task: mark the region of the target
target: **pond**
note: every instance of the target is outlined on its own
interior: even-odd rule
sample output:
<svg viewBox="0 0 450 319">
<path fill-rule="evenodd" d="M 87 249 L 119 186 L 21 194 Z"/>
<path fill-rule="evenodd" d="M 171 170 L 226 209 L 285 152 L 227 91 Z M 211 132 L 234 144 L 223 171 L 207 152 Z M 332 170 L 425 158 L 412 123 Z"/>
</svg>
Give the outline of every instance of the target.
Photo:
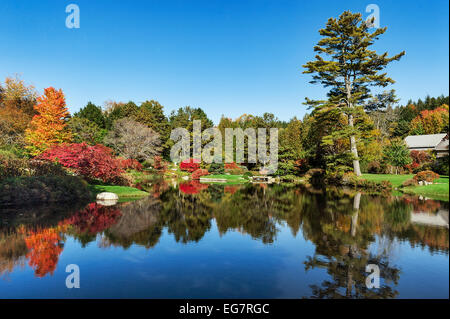
<svg viewBox="0 0 450 319">
<path fill-rule="evenodd" d="M 102 206 L 95 203 L 56 207 L 39 207 L 3 210 L 0 216 L 0 298 L 303 298 L 449 298 L 449 250 L 448 203 L 409 196 L 371 196 L 348 190 L 334 189 L 314 193 L 292 186 L 257 184 L 227 186 L 214 184 L 184 183 L 177 185 L 161 182 L 153 185 L 149 197 L 112 206 Z M 67 266 L 73 264 L 79 266 L 80 288 L 66 288 Z M 379 287 L 367 287 L 366 282 L 372 271 L 367 271 L 367 265 L 375 265 L 379 271 Z"/>
</svg>

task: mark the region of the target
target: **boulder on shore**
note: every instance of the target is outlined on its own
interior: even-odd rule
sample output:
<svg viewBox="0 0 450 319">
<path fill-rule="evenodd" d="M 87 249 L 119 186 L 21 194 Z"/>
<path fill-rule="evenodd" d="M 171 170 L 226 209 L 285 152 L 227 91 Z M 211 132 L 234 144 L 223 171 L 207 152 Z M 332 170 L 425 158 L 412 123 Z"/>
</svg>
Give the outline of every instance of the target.
<svg viewBox="0 0 450 319">
<path fill-rule="evenodd" d="M 110 192 L 104 192 L 97 194 L 96 200 L 118 200 L 119 198 L 117 194 Z"/>
<path fill-rule="evenodd" d="M 98 194 L 97 195 L 97 204 L 99 204 L 105 206 L 112 206 L 116 204 L 117 204 L 119 198 L 117 194 L 109 192 L 103 192 Z"/>
</svg>

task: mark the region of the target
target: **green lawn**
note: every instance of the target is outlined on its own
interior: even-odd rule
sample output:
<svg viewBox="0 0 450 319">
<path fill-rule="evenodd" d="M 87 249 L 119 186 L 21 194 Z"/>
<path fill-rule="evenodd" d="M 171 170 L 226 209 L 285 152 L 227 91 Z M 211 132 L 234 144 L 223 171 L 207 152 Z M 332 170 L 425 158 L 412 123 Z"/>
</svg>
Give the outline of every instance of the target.
<svg viewBox="0 0 450 319">
<path fill-rule="evenodd" d="M 209 175 L 203 176 L 200 178 L 211 179 L 224 179 L 227 181 L 225 182 L 218 182 L 216 183 L 226 184 L 230 184 L 228 185 L 235 184 L 239 184 L 247 182 L 247 180 L 242 176 L 244 175 L 231 175 L 221 174 L 217 174 L 215 175 Z"/>
<path fill-rule="evenodd" d="M 132 198 L 143 197 L 148 195 L 148 193 L 144 191 L 142 191 L 136 188 L 125 186 L 102 185 L 89 185 L 89 188 L 94 195 L 97 195 L 98 193 L 105 192 L 111 192 L 117 194 L 119 197 L 119 199 L 128 198 Z"/>
<path fill-rule="evenodd" d="M 420 195 L 434 199 L 446 201 L 449 201 L 449 190 L 448 177 L 447 179 L 447 183 L 445 184 L 435 184 L 423 186 L 411 187 L 407 187 L 403 189 L 404 192 L 409 194 L 413 194 Z"/>
<path fill-rule="evenodd" d="M 221 174 L 217 174 L 215 175 L 214 174 L 210 175 L 203 176 L 200 178 L 208 178 L 219 179 L 236 180 L 243 179 L 243 175 L 231 175 Z"/>
<path fill-rule="evenodd" d="M 379 182 L 384 181 L 390 181 L 393 187 L 395 188 L 401 186 L 403 182 L 414 177 L 414 174 L 401 175 L 389 174 L 363 174 L 362 177 L 363 178 L 367 180 Z"/>
<path fill-rule="evenodd" d="M 155 174 L 151 173 L 152 172 L 145 171 L 129 170 L 126 174 L 131 177 L 134 183 L 139 183 L 147 181 L 153 178 Z"/>
<path fill-rule="evenodd" d="M 430 185 L 410 187 L 401 188 L 401 191 L 405 193 L 412 194 L 420 195 L 434 199 L 446 201 L 449 201 L 449 176 L 442 176 L 434 182 L 434 184 Z M 363 178 L 374 181 L 384 181 L 386 180 L 391 182 L 394 188 L 399 187 L 405 181 L 414 177 L 414 174 L 403 175 L 383 174 L 363 174 Z"/>
</svg>

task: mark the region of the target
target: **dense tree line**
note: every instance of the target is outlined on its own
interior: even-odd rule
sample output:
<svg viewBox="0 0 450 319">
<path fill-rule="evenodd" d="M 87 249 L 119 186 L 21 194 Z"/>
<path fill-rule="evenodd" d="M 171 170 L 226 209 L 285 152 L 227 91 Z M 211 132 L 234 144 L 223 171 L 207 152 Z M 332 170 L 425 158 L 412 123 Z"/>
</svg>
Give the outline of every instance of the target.
<svg viewBox="0 0 450 319">
<path fill-rule="evenodd" d="M 156 155 L 161 155 L 169 161 L 170 148 L 175 143 L 170 138 L 170 130 L 180 127 L 186 128 L 192 135 L 194 120 L 202 120 L 202 130 L 215 125 L 202 109 L 186 106 L 173 111 L 167 116 L 162 105 L 154 100 L 148 100 L 138 105 L 131 101 L 126 103 L 116 102 L 108 102 L 104 108 L 89 102 L 77 112 L 71 116 L 66 108 L 63 92 L 49 87 L 40 98 L 32 86 L 28 86 L 20 78 L 7 78 L 0 92 L 0 143 L 1 149 L 13 152 L 20 156 L 29 155 L 38 155 L 52 144 L 69 141 L 91 145 L 102 144 L 113 148 L 117 155 L 142 161 L 151 160 Z M 321 107 L 316 107 L 301 120 L 295 117 L 288 121 L 279 120 L 273 113 L 265 113 L 261 116 L 245 114 L 233 120 L 223 115 L 216 127 L 221 131 L 224 144 L 225 128 L 240 128 L 244 130 L 248 128 L 279 128 L 279 162 L 278 175 L 299 175 L 311 168 L 322 168 L 331 171 L 351 171 L 353 155 L 349 152 L 350 140 L 348 136 L 348 118 L 339 107 L 325 104 Z M 353 112 L 353 131 L 356 135 L 356 143 L 363 172 L 388 170 L 388 166 L 395 168 L 398 162 L 409 164 L 408 158 L 393 160 L 386 154 L 392 154 L 392 140 L 400 150 L 395 154 L 407 154 L 401 140 L 408 134 L 428 134 L 448 132 L 448 96 L 431 97 L 427 96 L 424 100 L 410 101 L 405 105 L 400 105 L 393 89 L 373 96 L 360 105 L 355 106 Z M 257 164 L 247 163 L 247 140 L 245 142 L 245 165 L 249 169 L 260 169 Z"/>
<path fill-rule="evenodd" d="M 412 163 L 403 140 L 406 135 L 449 133 L 449 96 L 428 97 L 399 106 L 397 97 L 393 89 L 375 93 L 371 91 L 374 86 L 383 88 L 395 82 L 383 70 L 391 62 L 400 60 L 405 52 L 388 57 L 387 53 L 379 54 L 370 48 L 386 31 L 384 27 L 372 31 L 360 14 L 346 11 L 337 18 L 330 18 L 323 29 L 319 30 L 321 37 L 314 50 L 317 54 L 313 60 L 304 65 L 304 73 L 312 75 L 311 83 L 320 84 L 329 89 L 326 98 L 319 100 L 306 99 L 305 104 L 312 110 L 301 120 L 294 117 L 288 121 L 281 121 L 273 113 L 265 113 L 261 116 L 245 114 L 233 120 L 223 115 L 216 127 L 222 134 L 222 145 L 224 146 L 225 128 L 262 129 L 278 128 L 279 165 L 276 175 L 299 175 L 311 168 L 320 168 L 330 173 L 345 173 L 353 171 L 357 176 L 364 172 L 394 172 Z M 131 159 L 151 162 L 154 156 L 160 156 L 169 161 L 171 147 L 176 143 L 170 139 L 171 131 L 176 128 L 186 128 L 193 138 L 193 120 L 201 120 L 201 131 L 215 126 L 201 107 L 183 106 L 166 116 L 164 108 L 158 101 L 148 100 L 142 103 L 108 101 L 103 108 L 91 102 L 72 115 L 68 112 L 63 91 L 48 87 L 42 96 L 18 77 L 7 78 L 0 88 L 0 149 L 7 150 L 19 156 L 38 156 L 52 145 L 69 142 L 92 145 L 103 144 L 112 148 L 117 155 Z M 248 161 L 248 139 L 245 139 L 244 164 L 248 169 L 257 170 L 260 166 Z M 396 154 L 402 158 L 394 159 L 392 154 Z M 209 141 L 202 141 L 204 146 Z"/>
</svg>

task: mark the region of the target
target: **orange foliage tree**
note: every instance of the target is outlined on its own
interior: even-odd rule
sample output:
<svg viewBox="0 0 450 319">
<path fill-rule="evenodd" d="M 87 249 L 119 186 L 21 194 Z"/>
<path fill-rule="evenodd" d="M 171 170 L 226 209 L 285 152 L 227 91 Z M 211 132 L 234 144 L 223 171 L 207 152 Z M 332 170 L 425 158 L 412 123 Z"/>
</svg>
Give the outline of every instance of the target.
<svg viewBox="0 0 450 319">
<path fill-rule="evenodd" d="M 69 112 L 66 106 L 64 94 L 61 89 L 57 90 L 52 87 L 44 89 L 44 95 L 37 99 L 37 104 L 33 107 L 38 114 L 34 116 L 30 124 L 30 128 L 27 129 L 25 137 L 27 144 L 27 148 L 31 155 L 35 156 L 40 154 L 46 150 L 52 145 L 71 141 L 72 135 L 70 131 L 66 128 L 65 118 L 69 116 Z"/>
<path fill-rule="evenodd" d="M 412 120 L 410 133 L 414 135 L 431 134 L 441 133 L 448 132 L 449 124 L 449 106 L 445 104 L 433 110 L 425 110 L 420 113 L 417 117 Z"/>
<path fill-rule="evenodd" d="M 56 228 L 49 228 L 45 229 L 39 229 L 36 231 L 30 231 L 25 239 L 28 250 L 26 257 L 29 261 L 29 265 L 35 270 L 35 275 L 38 277 L 44 277 L 47 273 L 53 274 L 58 262 L 59 256 L 63 250 L 62 239 L 60 235 L 60 229 Z"/>
</svg>

